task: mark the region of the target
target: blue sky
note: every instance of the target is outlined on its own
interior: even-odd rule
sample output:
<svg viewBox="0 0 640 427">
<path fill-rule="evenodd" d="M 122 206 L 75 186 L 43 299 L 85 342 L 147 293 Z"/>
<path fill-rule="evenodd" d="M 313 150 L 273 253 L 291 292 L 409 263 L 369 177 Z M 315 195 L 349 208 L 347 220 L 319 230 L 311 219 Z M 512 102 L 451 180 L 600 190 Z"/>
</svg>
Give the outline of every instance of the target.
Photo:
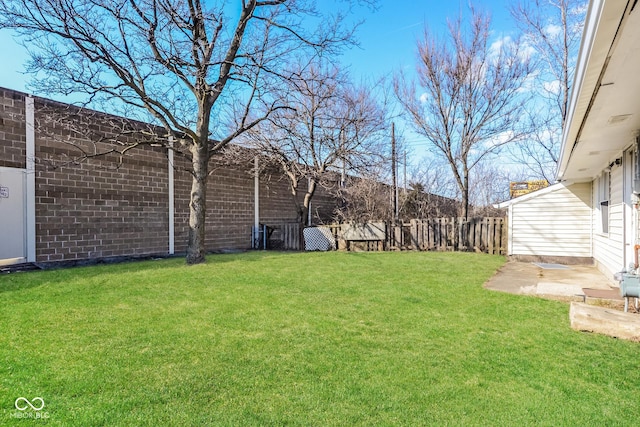
<svg viewBox="0 0 640 427">
<path fill-rule="evenodd" d="M 354 75 L 378 77 L 404 67 L 415 69 L 417 40 L 422 37 L 426 25 L 435 34 L 444 35 L 447 30 L 447 19 L 453 19 L 462 11 L 468 13 L 467 1 L 445 0 L 382 0 L 378 10 L 374 12 L 369 11 L 359 14 L 365 21 L 357 32 L 362 48 L 354 48 L 346 54 L 343 62 L 350 65 Z M 490 13 L 492 20 L 492 27 L 498 39 L 501 34 L 511 33 L 516 28 L 508 12 L 509 0 L 486 0 L 476 2 L 479 9 Z"/>
<path fill-rule="evenodd" d="M 447 32 L 447 19 L 453 19 L 461 12 L 468 13 L 468 0 L 379 0 L 379 8 L 375 11 L 362 7 L 356 8 L 356 19 L 364 21 L 358 30 L 357 36 L 361 46 L 353 48 L 345 53 L 342 62 L 350 68 L 353 77 L 357 79 L 374 80 L 403 68 L 410 73 L 415 69 L 417 40 L 421 37 L 426 25 L 434 34 L 443 35 Z M 0 57 L 5 60 L 0 69 L 0 86 L 27 92 L 26 85 L 30 77 L 23 73 L 24 65 L 28 58 L 24 48 L 14 42 L 12 34 L 3 30 L 0 34 Z M 496 40 L 515 31 L 515 26 L 508 11 L 508 6 L 513 0 L 478 0 L 474 2 L 477 8 L 490 14 L 492 18 L 492 26 Z M 404 135 L 407 146 L 412 148 L 414 163 L 425 156 L 426 141 L 408 130 L 397 129 L 399 135 Z M 319 0 L 321 7 L 330 10 L 335 7 L 344 7 L 344 0 Z M 57 100 L 71 102 L 60 95 Z"/>
<path fill-rule="evenodd" d="M 468 0 L 382 0 L 376 12 L 364 10 L 358 15 L 364 20 L 358 32 L 361 48 L 353 48 L 345 54 L 342 62 L 350 67 L 353 76 L 368 79 L 375 79 L 402 69 L 410 76 L 416 68 L 417 41 L 423 38 L 425 26 L 429 28 L 430 33 L 445 37 L 448 31 L 447 20 L 455 19 L 462 10 L 464 16 L 469 15 Z M 505 36 L 517 34 L 515 24 L 509 12 L 509 6 L 514 0 L 476 0 L 475 7 L 479 10 L 490 14 L 492 21 L 492 29 L 496 41 Z M 396 131 L 402 138 L 409 152 L 408 161 L 410 170 L 428 156 L 425 148 L 429 145 L 425 139 L 411 130 L 409 126 L 397 122 Z M 327 3 L 339 3 L 339 0 L 331 0 Z"/>
<path fill-rule="evenodd" d="M 15 43 L 11 33 L 3 29 L 0 33 L 0 56 L 3 60 L 3 64 L 0 67 L 0 86 L 22 91 L 25 91 L 25 84 L 29 77 L 24 75 L 23 76 L 24 64 L 28 57 L 24 48 Z"/>
<path fill-rule="evenodd" d="M 357 9 L 357 17 L 364 20 L 357 34 L 361 47 L 352 49 L 345 54 L 343 62 L 350 67 L 355 77 L 376 78 L 394 71 L 402 67 L 415 68 L 416 41 L 423 31 L 425 25 L 438 34 L 443 34 L 446 30 L 446 18 L 454 18 L 460 10 L 467 11 L 467 2 L 458 0 L 381 0 L 377 12 L 362 8 Z M 23 74 L 25 62 L 28 58 L 24 48 L 15 43 L 11 33 L 3 30 L 0 33 L 0 56 L 4 62 L 0 68 L 0 86 L 22 91 L 26 91 L 26 84 L 30 77 Z M 486 0 L 477 2 L 480 7 L 490 13 L 493 19 L 493 27 L 496 32 L 496 39 L 503 32 L 509 33 L 513 28 L 507 8 L 510 0 Z M 333 0 L 323 0 L 329 8 L 341 3 Z"/>
</svg>

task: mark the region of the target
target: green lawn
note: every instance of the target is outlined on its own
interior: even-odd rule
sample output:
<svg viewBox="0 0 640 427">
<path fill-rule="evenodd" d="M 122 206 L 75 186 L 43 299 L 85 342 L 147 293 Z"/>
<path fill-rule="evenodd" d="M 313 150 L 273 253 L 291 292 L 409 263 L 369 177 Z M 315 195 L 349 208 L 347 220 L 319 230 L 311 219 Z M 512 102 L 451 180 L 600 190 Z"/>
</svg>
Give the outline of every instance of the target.
<svg viewBox="0 0 640 427">
<path fill-rule="evenodd" d="M 635 425 L 640 405 L 640 344 L 570 330 L 566 303 L 486 291 L 481 286 L 505 260 L 498 256 L 452 253 L 255 253 L 211 256 L 206 265 L 188 267 L 179 259 L 0 275 L 0 425 L 128 426 L 277 425 L 331 426 L 416 425 Z M 18 397 L 42 397 L 46 407 L 37 413 L 47 419 L 16 418 L 35 415 L 34 410 L 17 411 L 13 404 Z"/>
</svg>

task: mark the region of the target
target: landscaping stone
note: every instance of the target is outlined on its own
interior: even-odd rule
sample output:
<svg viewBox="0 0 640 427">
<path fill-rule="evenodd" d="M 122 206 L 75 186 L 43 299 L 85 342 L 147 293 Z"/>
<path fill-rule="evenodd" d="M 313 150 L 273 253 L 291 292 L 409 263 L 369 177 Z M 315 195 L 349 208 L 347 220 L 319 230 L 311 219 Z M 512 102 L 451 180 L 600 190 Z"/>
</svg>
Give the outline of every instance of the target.
<svg viewBox="0 0 640 427">
<path fill-rule="evenodd" d="M 633 313 L 627 313 L 614 309 L 606 307 L 601 307 L 583 303 L 572 302 L 569 315 L 571 323 L 571 327 L 576 330 L 602 334 L 622 339 L 636 341 L 640 341 L 640 315 Z"/>
</svg>

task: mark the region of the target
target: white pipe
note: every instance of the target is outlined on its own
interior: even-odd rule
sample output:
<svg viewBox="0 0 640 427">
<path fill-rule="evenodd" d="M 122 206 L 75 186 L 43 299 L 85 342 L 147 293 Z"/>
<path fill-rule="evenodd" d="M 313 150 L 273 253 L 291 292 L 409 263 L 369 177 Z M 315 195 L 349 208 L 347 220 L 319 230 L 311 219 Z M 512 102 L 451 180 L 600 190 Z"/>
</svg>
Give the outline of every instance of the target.
<svg viewBox="0 0 640 427">
<path fill-rule="evenodd" d="M 255 230 L 258 230 L 260 218 L 259 213 L 259 160 L 258 156 L 255 156 L 254 161 L 254 224 Z"/>
<path fill-rule="evenodd" d="M 35 105 L 33 97 L 27 96 L 25 99 L 26 143 L 26 235 L 27 257 L 27 262 L 36 262 L 36 214 L 35 210 L 36 206 L 35 181 Z"/>
<path fill-rule="evenodd" d="M 168 190 L 169 204 L 168 202 L 169 218 L 168 222 L 169 244 L 168 251 L 171 256 L 175 253 L 175 203 L 174 198 L 175 194 L 174 171 L 174 153 L 173 149 L 174 141 L 172 136 L 169 137 L 168 162 Z"/>
<path fill-rule="evenodd" d="M 312 204 L 310 200 L 309 199 L 308 208 L 308 212 L 307 225 L 309 226 L 313 225 L 312 224 L 311 220 L 312 216 L 311 212 L 312 208 Z M 310 177 L 308 178 L 307 189 L 310 189 L 311 185 L 311 179 Z"/>
</svg>

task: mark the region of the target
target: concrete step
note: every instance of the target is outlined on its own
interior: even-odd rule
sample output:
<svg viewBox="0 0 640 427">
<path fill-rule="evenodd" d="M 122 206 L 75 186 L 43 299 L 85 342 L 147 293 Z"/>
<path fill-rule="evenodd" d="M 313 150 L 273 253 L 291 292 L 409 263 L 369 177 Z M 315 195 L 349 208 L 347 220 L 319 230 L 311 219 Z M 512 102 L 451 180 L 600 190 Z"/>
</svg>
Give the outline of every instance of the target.
<svg viewBox="0 0 640 427">
<path fill-rule="evenodd" d="M 613 308 L 622 311 L 624 306 L 624 299 L 621 297 L 619 288 L 603 289 L 593 289 L 585 288 L 583 291 L 585 295 L 584 302 L 590 305 Z M 629 306 L 629 312 L 636 313 L 633 300 L 631 298 Z"/>
</svg>

